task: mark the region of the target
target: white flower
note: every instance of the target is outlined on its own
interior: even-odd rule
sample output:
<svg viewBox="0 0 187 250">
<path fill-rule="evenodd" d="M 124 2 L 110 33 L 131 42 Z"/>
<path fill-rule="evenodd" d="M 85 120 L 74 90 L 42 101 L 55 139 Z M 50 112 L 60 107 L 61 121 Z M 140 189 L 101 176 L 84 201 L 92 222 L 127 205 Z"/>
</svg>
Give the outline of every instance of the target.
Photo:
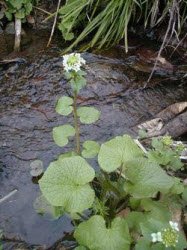
<svg viewBox="0 0 187 250">
<path fill-rule="evenodd" d="M 161 242 L 162 241 L 162 237 L 161 232 L 156 232 L 158 233 L 153 233 L 151 234 L 152 240 L 152 242 L 156 242 L 160 241 Z"/>
<path fill-rule="evenodd" d="M 87 62 L 81 57 L 82 56 L 78 53 L 70 53 L 72 54 L 64 55 L 63 58 L 63 62 L 64 70 L 68 72 L 71 71 L 76 71 L 76 72 L 80 70 L 81 66 Z"/>
<path fill-rule="evenodd" d="M 175 231 L 179 231 L 178 223 L 176 222 L 169 221 L 169 223 L 172 229 L 177 230 Z"/>
</svg>

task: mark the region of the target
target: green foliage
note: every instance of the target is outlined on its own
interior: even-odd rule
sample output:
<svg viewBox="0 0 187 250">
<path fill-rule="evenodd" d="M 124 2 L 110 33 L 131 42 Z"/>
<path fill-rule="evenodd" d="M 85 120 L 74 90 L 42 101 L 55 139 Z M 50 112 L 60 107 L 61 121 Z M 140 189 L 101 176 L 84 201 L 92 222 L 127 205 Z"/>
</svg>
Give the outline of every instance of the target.
<svg viewBox="0 0 187 250">
<path fill-rule="evenodd" d="M 89 184 L 93 179 L 95 175 L 94 170 L 90 166 L 84 159 L 79 156 L 73 156 L 73 157 L 60 160 L 50 164 L 43 177 L 39 182 L 40 187 L 42 192 L 48 201 L 54 206 L 62 206 L 65 211 L 71 214 L 76 213 L 80 213 L 92 206 L 94 199 L 94 192 L 92 188 L 91 188 Z"/>
<path fill-rule="evenodd" d="M 142 158 L 142 159 L 131 160 L 126 164 L 124 173 L 127 179 L 127 181 L 125 184 L 125 188 L 126 192 L 130 193 L 132 196 L 136 198 L 155 197 L 158 191 L 162 192 L 163 193 L 168 193 L 168 192 L 173 185 L 174 183 L 172 178 L 166 174 L 166 172 L 157 164 L 149 162 L 147 159 Z"/>
<path fill-rule="evenodd" d="M 104 249 L 111 250 L 126 250 L 130 249 L 131 238 L 129 234 L 129 232 L 127 224 L 125 220 L 120 218 L 116 218 L 112 221 L 111 225 L 107 229 L 106 227 L 104 219 L 100 216 L 96 215 L 94 216 L 93 216 L 87 221 L 80 224 L 75 231 L 74 236 L 76 240 L 77 240 L 79 244 L 89 248 L 91 250 L 106 250 Z"/>
<path fill-rule="evenodd" d="M 62 115 L 67 116 L 72 113 L 73 109 L 72 105 L 73 103 L 73 99 L 69 97 L 65 96 L 64 96 L 60 98 L 59 99 L 58 101 L 55 109 L 58 114 Z"/>
<path fill-rule="evenodd" d="M 95 122 L 99 119 L 100 115 L 100 112 L 96 109 L 92 107 L 80 107 L 79 109 L 78 107 L 77 113 L 80 118 L 81 123 L 86 124 L 91 124 Z"/>
<path fill-rule="evenodd" d="M 32 10 L 33 6 L 34 0 L 5 0 L 6 6 L 7 4 L 7 9 L 5 13 L 5 14 L 9 21 L 11 21 L 13 17 L 14 14 L 17 19 L 23 19 L 28 15 L 29 15 Z"/>
<path fill-rule="evenodd" d="M 174 171 L 176 171 L 182 168 L 183 166 L 182 162 L 181 162 L 179 157 L 183 149 L 178 147 L 178 150 L 172 148 L 173 143 L 171 139 L 167 137 L 160 138 L 162 139 L 153 138 L 152 143 L 152 145 L 153 149 L 149 151 L 148 156 L 149 159 L 153 162 L 155 162 L 163 166 L 165 166 L 166 169 L 170 169 Z"/>
<path fill-rule="evenodd" d="M 100 166 L 104 171 L 109 172 L 115 171 L 116 169 L 121 167 L 125 169 L 127 162 L 135 158 L 143 157 L 144 154 L 142 150 L 138 147 L 130 136 L 126 135 L 122 136 L 119 136 L 103 144 L 102 144 L 98 157 L 98 159 Z"/>
<path fill-rule="evenodd" d="M 61 147 L 65 146 L 68 142 L 68 137 L 74 136 L 75 134 L 75 130 L 71 125 L 65 124 L 67 125 L 64 125 L 53 128 L 53 138 L 56 144 Z"/>
<path fill-rule="evenodd" d="M 95 1 L 91 0 L 69 0 L 60 9 L 59 13 L 61 21 L 59 24 L 59 28 L 62 33 L 63 37 L 66 41 L 72 41 L 72 43 L 66 51 L 67 52 L 76 46 L 81 42 L 90 39 L 87 45 L 83 49 L 91 48 L 95 46 L 99 48 L 112 46 L 118 43 L 122 38 L 124 40 L 126 51 L 128 51 L 128 31 L 129 27 L 136 26 L 138 22 L 145 27 L 152 28 L 168 21 L 168 15 L 171 15 L 171 8 L 174 0 L 165 0 L 162 4 L 158 1 L 152 0 L 126 0 L 128 1 L 120 0 L 99 0 Z M 179 35 L 183 27 L 184 29 L 187 18 L 187 4 L 186 0 L 183 0 L 175 3 L 177 14 L 173 16 L 173 23 L 177 24 L 173 28 Z"/>
<path fill-rule="evenodd" d="M 83 143 L 83 147 L 82 156 L 85 158 L 95 158 L 93 157 L 97 156 L 98 152 L 99 152 L 100 146 L 97 142 L 93 141 L 86 141 Z"/>
</svg>

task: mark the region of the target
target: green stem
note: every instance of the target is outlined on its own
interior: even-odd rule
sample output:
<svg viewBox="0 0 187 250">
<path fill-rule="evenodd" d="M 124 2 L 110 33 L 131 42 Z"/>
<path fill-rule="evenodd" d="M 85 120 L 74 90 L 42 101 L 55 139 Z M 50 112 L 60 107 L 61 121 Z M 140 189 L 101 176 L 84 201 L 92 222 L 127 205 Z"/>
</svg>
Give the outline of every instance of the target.
<svg viewBox="0 0 187 250">
<path fill-rule="evenodd" d="M 74 97 L 73 108 L 74 124 L 76 134 L 75 138 L 76 142 L 76 151 L 79 156 L 81 154 L 80 145 L 80 129 L 78 121 L 77 108 L 77 93 L 78 92 L 74 91 Z"/>
</svg>

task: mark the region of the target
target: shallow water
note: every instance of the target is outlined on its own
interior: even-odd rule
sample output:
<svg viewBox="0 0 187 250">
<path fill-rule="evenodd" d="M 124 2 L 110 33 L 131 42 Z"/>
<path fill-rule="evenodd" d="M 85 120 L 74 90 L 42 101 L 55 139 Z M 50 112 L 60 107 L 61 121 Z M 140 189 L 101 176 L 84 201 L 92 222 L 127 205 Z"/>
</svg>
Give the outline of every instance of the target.
<svg viewBox="0 0 187 250">
<path fill-rule="evenodd" d="M 0 72 L 1 88 L 1 97 L 0 144 L 1 148 L 0 155 L 0 199 L 16 188 L 18 192 L 0 205 L 0 226 L 7 238 L 23 240 L 31 245 L 42 245 L 49 247 L 65 235 L 65 232 L 71 231 L 72 227 L 70 220 L 65 216 L 55 221 L 37 214 L 33 208 L 33 202 L 39 194 L 39 187 L 32 182 L 30 172 L 30 163 L 36 159 L 42 160 L 46 169 L 50 161 L 55 160 L 57 155 L 72 148 L 72 142 L 65 148 L 60 148 L 54 144 L 51 134 L 52 128 L 57 125 L 72 122 L 72 118 L 65 118 L 58 115 L 54 112 L 55 103 L 61 95 L 71 95 L 70 89 L 62 75 L 62 59 L 59 55 L 59 48 L 54 46 L 50 51 L 38 53 L 37 51 L 26 56 L 27 62 L 19 65 L 14 63 L 1 68 Z M 181 81 L 175 75 L 155 76 L 150 87 L 142 89 L 149 75 L 144 72 L 138 72 L 133 66 L 135 55 L 131 54 L 124 56 L 124 51 L 117 48 L 106 52 L 86 53 L 82 54 L 87 62 L 86 66 L 88 85 L 80 94 L 78 100 L 80 105 L 92 105 L 101 110 L 101 118 L 95 125 L 86 125 L 81 128 L 82 142 L 86 139 L 91 139 L 103 142 L 117 135 L 128 133 L 135 136 L 136 132 L 134 127 L 138 124 L 154 117 L 155 114 L 173 103 L 187 100 L 187 88 L 185 81 Z"/>
</svg>

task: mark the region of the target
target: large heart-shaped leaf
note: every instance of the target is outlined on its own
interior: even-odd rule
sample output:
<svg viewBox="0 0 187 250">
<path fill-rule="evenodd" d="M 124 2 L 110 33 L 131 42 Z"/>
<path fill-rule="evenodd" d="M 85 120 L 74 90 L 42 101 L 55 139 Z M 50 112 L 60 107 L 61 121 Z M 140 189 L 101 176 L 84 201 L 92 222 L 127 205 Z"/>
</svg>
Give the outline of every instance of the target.
<svg viewBox="0 0 187 250">
<path fill-rule="evenodd" d="M 111 228 L 106 228 L 105 221 L 102 216 L 96 215 L 94 216 L 93 216 L 87 221 L 80 224 L 75 231 L 74 236 L 80 245 L 84 246 L 92 250 L 126 250 L 130 249 L 130 243 L 131 241 L 127 224 L 125 220 L 121 218 L 115 218 L 111 224 Z"/>
<path fill-rule="evenodd" d="M 123 171 L 128 181 L 126 182 L 125 186 L 125 190 L 133 196 L 133 197 L 138 198 L 154 197 L 156 193 L 160 192 L 159 191 L 163 193 L 167 193 L 169 190 L 174 184 L 173 178 L 167 175 L 166 173 L 158 164 L 150 162 L 145 158 L 140 159 L 139 157 L 139 159 L 135 159 L 130 161 L 126 163 L 126 167 Z"/>
<path fill-rule="evenodd" d="M 92 188 L 91 188 L 89 184 L 93 179 L 95 175 L 94 171 L 90 165 L 80 156 L 73 156 L 75 157 L 67 158 L 51 163 L 42 177 L 39 182 L 40 187 L 43 194 L 50 203 L 54 206 L 62 206 L 65 211 L 71 213 L 81 213 L 86 209 L 90 208 L 94 200 L 94 192 Z"/>
<path fill-rule="evenodd" d="M 53 128 L 53 138 L 55 142 L 57 145 L 62 147 L 66 145 L 68 142 L 68 137 L 74 136 L 75 134 L 75 130 L 71 125 L 65 124 L 67 125 L 64 125 L 56 127 Z"/>
<path fill-rule="evenodd" d="M 96 109 L 92 107 L 80 107 L 79 109 L 78 107 L 77 113 L 80 118 L 80 121 L 84 124 L 91 124 L 95 122 L 99 119 L 100 115 L 100 111 L 99 111 Z"/>
<path fill-rule="evenodd" d="M 102 144 L 98 157 L 98 159 L 100 166 L 104 171 L 109 172 L 115 171 L 117 168 L 121 167 L 125 167 L 126 162 L 133 159 L 138 157 L 142 157 L 144 153 L 143 152 L 137 145 L 130 136 L 126 135 L 122 136 L 118 136 L 115 138 L 103 144 Z"/>
<path fill-rule="evenodd" d="M 85 141 L 83 144 L 83 148 L 84 148 L 82 152 L 82 156 L 85 158 L 91 158 L 95 157 L 98 153 L 100 148 L 100 146 L 97 142 L 93 141 Z"/>
<path fill-rule="evenodd" d="M 73 105 L 73 99 L 67 96 L 64 96 L 60 98 L 59 99 L 58 101 L 55 109 L 58 114 L 66 116 L 70 114 L 73 110 L 72 103 Z"/>
</svg>

